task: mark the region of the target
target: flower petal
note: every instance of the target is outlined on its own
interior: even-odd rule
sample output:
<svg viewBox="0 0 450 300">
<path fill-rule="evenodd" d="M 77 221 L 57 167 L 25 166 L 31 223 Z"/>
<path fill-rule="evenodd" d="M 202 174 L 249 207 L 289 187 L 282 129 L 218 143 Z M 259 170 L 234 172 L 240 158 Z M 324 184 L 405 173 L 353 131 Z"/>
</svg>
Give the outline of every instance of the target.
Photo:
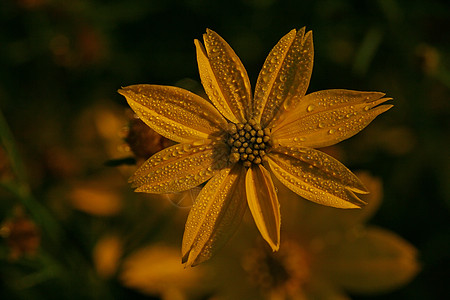
<svg viewBox="0 0 450 300">
<path fill-rule="evenodd" d="M 261 165 L 252 165 L 252 167 L 248 169 L 245 181 L 246 186 L 247 200 L 249 207 L 258 228 L 262 236 L 268 243 L 274 252 L 279 249 L 280 241 L 280 210 L 277 195 L 269 172 Z"/>
<path fill-rule="evenodd" d="M 308 299 L 321 300 L 352 300 L 342 289 L 342 288 L 336 285 L 332 282 L 327 281 L 323 280 L 309 280 L 307 287 L 304 292 L 305 295 L 298 300 Z"/>
<path fill-rule="evenodd" d="M 147 125 L 160 134 L 170 139 L 180 143 L 192 141 L 196 139 L 205 139 L 220 133 L 222 129 L 226 128 L 227 122 L 213 106 L 207 101 L 199 96 L 180 88 L 168 86 L 150 85 L 143 84 L 128 86 L 123 88 L 118 91 L 121 95 L 125 96 L 130 106 L 135 112 Z"/>
<path fill-rule="evenodd" d="M 323 205 L 341 208 L 357 208 L 366 204 L 353 193 L 367 193 L 366 189 L 356 176 L 343 165 L 335 159 L 318 150 L 300 147 L 296 148 L 288 148 L 278 147 L 267 155 L 270 169 L 279 180 L 290 189 L 299 195 L 309 200 Z"/>
<path fill-rule="evenodd" d="M 263 127 L 271 127 L 272 122 L 276 120 L 282 112 L 288 109 L 294 104 L 292 100 L 304 96 L 308 87 L 312 72 L 314 51 L 313 50 L 312 32 L 310 30 L 305 36 L 305 27 L 297 31 L 293 30 L 283 37 L 271 51 L 268 56 L 259 75 L 255 89 L 254 104 L 255 119 L 260 122 Z"/>
<path fill-rule="evenodd" d="M 358 172 L 357 175 L 371 193 L 364 195 L 360 195 L 360 198 L 368 204 L 360 209 L 338 209 L 331 207 L 316 204 L 310 201 L 289 201 L 284 207 L 285 211 L 284 220 L 284 225 L 286 229 L 290 225 L 298 227 L 298 219 L 302 221 L 302 228 L 297 230 L 306 230 L 309 237 L 322 237 L 332 232 L 348 230 L 360 226 L 370 218 L 378 209 L 381 203 L 382 193 L 382 189 L 381 180 L 371 176 L 365 172 Z M 279 188 L 278 194 L 281 199 L 283 190 Z M 292 224 L 287 224 L 291 218 L 295 222 Z M 295 214 L 296 218 L 288 214 Z M 322 223 L 316 220 L 324 220 Z"/>
<path fill-rule="evenodd" d="M 244 123 L 249 118 L 251 111 L 251 89 L 249 79 L 246 71 L 242 63 L 239 58 L 225 40 L 212 30 L 207 29 L 207 33 L 203 35 L 206 50 L 197 39 L 194 41 L 196 46 L 199 71 L 202 83 L 209 98 L 219 111 L 230 121 L 236 123 Z"/>
<path fill-rule="evenodd" d="M 385 94 L 377 92 L 364 92 L 336 89 L 338 90 L 325 90 L 309 94 L 302 98 L 295 108 L 285 114 L 282 119 L 272 131 L 272 137 L 276 142 L 285 146 L 289 146 L 294 145 L 315 148 L 333 145 L 354 135 L 367 126 L 375 117 L 391 108 L 393 105 L 380 105 L 391 98 L 382 98 Z"/>
<path fill-rule="evenodd" d="M 144 299 L 186 299 L 179 295 L 192 294 L 194 290 L 200 294 L 206 293 L 207 288 L 198 284 L 200 282 L 204 282 L 208 273 L 207 269 L 202 269 L 198 268 L 186 270 L 178 261 L 179 255 L 179 249 L 175 247 L 162 244 L 157 244 L 153 243 L 140 248 L 123 259 L 118 278 L 123 285 L 129 288 L 138 290 L 142 293 L 151 296 L 149 297 L 140 296 Z"/>
<path fill-rule="evenodd" d="M 417 251 L 413 246 L 399 236 L 392 232 L 373 227 L 353 235 L 348 234 L 342 237 L 344 239 L 336 244 L 330 245 L 318 260 L 323 262 L 322 265 L 323 270 L 331 279 L 335 283 L 352 292 L 361 293 L 371 293 L 391 290 L 407 283 L 416 275 L 420 268 L 417 259 Z"/>
<path fill-rule="evenodd" d="M 189 214 L 183 238 L 182 251 L 182 261 L 188 266 L 193 266 L 209 259 L 219 248 L 223 246 L 236 230 L 246 210 L 245 193 L 244 185 L 242 181 L 245 174 L 245 168 L 240 164 L 236 164 L 231 168 L 227 168 L 222 170 L 209 181 L 202 190 L 196 200 Z"/>
<path fill-rule="evenodd" d="M 226 164 L 227 156 L 226 145 L 208 140 L 200 140 L 192 143 L 179 144 L 169 147 L 157 153 L 147 160 L 135 173 L 130 179 L 133 187 L 137 187 L 136 192 L 159 193 L 180 192 L 195 187 L 209 179 L 220 169 Z"/>
</svg>

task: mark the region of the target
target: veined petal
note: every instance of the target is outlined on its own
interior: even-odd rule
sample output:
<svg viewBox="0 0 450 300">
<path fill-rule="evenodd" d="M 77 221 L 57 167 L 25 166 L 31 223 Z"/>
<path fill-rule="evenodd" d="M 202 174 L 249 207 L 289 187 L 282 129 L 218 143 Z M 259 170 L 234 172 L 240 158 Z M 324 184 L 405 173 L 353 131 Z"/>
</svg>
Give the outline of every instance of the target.
<svg viewBox="0 0 450 300">
<path fill-rule="evenodd" d="M 336 89 L 334 90 L 327 90 L 311 93 L 302 98 L 293 110 L 286 112 L 279 124 L 273 129 L 272 134 L 273 139 L 279 144 L 286 146 L 294 145 L 315 148 L 333 145 L 354 135 L 367 126 L 375 117 L 391 108 L 393 105 L 379 105 L 392 98 L 382 98 L 385 94 L 377 92 L 364 92 Z"/>
<path fill-rule="evenodd" d="M 336 243 L 327 248 L 317 260 L 323 262 L 321 266 L 323 270 L 332 281 L 351 292 L 369 294 L 377 292 L 389 291 L 399 287 L 407 283 L 416 275 L 420 268 L 417 258 L 417 250 L 409 243 L 399 236 L 392 232 L 374 227 L 372 227 L 356 235 L 345 235 L 340 243 Z"/>
<path fill-rule="evenodd" d="M 186 90 L 177 87 L 153 85 L 142 84 L 125 87 L 117 91 L 126 98 L 130 106 L 134 111 L 147 125 L 160 134 L 170 139 L 180 143 L 192 141 L 198 139 L 205 139 L 213 135 L 219 134 L 226 127 L 227 122 L 214 107 L 206 100 Z"/>
<path fill-rule="evenodd" d="M 241 164 L 236 164 L 231 168 L 226 168 L 222 170 L 217 174 L 207 183 L 198 196 L 189 214 L 184 233 L 182 247 L 182 260 L 187 266 L 196 265 L 209 259 L 219 248 L 223 246 L 236 230 L 246 210 L 247 205 L 245 201 L 245 191 L 243 181 L 245 170 Z"/>
<path fill-rule="evenodd" d="M 299 147 L 293 148 L 278 147 L 272 150 L 267 156 L 270 169 L 279 180 L 290 189 L 299 195 L 309 200 L 323 205 L 341 208 L 357 208 L 366 204 L 353 193 L 368 193 L 364 186 L 354 174 L 350 172 L 347 168 L 335 159 L 317 150 L 313 149 Z"/>
<path fill-rule="evenodd" d="M 246 71 L 242 63 L 239 58 L 225 40 L 212 30 L 207 29 L 207 33 L 203 35 L 206 50 L 197 39 L 194 41 L 196 46 L 199 71 L 202 83 L 209 98 L 219 111 L 229 120 L 234 123 L 244 123 L 249 118 L 251 111 L 251 89 L 249 79 Z"/>
<path fill-rule="evenodd" d="M 227 156 L 227 149 L 224 144 L 210 140 L 199 140 L 192 143 L 178 144 L 167 148 L 157 153 L 147 160 L 135 173 L 129 180 L 133 187 L 137 187 L 136 192 L 161 193 L 180 192 L 195 187 L 209 179 L 226 164 Z"/>
<path fill-rule="evenodd" d="M 272 123 L 276 121 L 281 113 L 290 108 L 298 97 L 304 96 L 308 87 L 312 72 L 314 51 L 313 50 L 312 32 L 310 30 L 305 36 L 305 27 L 297 31 L 293 30 L 283 37 L 271 51 L 268 56 L 258 77 L 255 89 L 254 102 L 254 106 L 255 120 L 260 122 L 263 127 L 272 127 Z"/>
<path fill-rule="evenodd" d="M 262 236 L 268 243 L 274 252 L 279 249 L 280 241 L 280 210 L 277 195 L 270 174 L 261 164 L 258 165 L 253 165 L 248 169 L 245 181 L 247 197 L 247 201 L 254 220 Z"/>
</svg>

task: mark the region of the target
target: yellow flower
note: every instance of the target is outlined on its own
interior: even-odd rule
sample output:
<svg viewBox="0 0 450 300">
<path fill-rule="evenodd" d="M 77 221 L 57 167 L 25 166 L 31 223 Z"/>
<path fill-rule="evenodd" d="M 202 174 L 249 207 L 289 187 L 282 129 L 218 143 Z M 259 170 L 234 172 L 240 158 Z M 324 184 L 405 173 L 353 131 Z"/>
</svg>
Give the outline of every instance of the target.
<svg viewBox="0 0 450 300">
<path fill-rule="evenodd" d="M 125 258 L 123 265 L 119 273 L 119 280 L 126 286 L 130 288 L 136 289 L 145 294 L 160 297 L 157 299 L 171 300 L 200 299 L 203 294 L 210 293 L 206 278 L 211 277 L 207 268 L 183 268 L 181 264 L 177 263 L 176 259 L 179 255 L 179 250 L 171 246 L 159 244 L 155 245 L 149 245 L 139 249 Z"/>
<path fill-rule="evenodd" d="M 179 144 L 165 149 L 154 155 L 141 166 L 130 180 L 138 192 L 159 193 L 177 192 L 190 189 L 208 181 L 199 194 L 189 214 L 184 233 L 182 249 L 183 262 L 189 265 L 195 265 L 209 259 L 217 249 L 223 245 L 237 228 L 248 205 L 260 233 L 275 252 L 280 247 L 280 209 L 276 191 L 269 171 L 292 191 L 309 200 L 325 205 L 342 208 L 356 208 L 366 204 L 354 194 L 368 192 L 356 176 L 334 158 L 311 148 L 328 146 L 348 138 L 360 131 L 378 115 L 389 109 L 393 105 L 379 105 L 388 100 L 383 93 L 342 90 L 325 90 L 305 95 L 311 75 L 313 63 L 313 50 L 312 33 L 302 30 L 292 30 L 279 41 L 269 54 L 259 75 L 253 98 L 248 76 L 242 63 L 229 45 L 215 31 L 209 30 L 203 35 L 205 47 L 196 39 L 197 59 L 201 80 L 210 102 L 182 88 L 154 85 L 132 85 L 119 90 L 139 117 L 155 131 Z"/>
<path fill-rule="evenodd" d="M 362 197 L 369 203 L 361 210 L 336 210 L 305 201 L 295 201 L 298 197 L 280 187 L 280 192 L 290 201 L 283 206 L 284 220 L 284 238 L 279 252 L 274 253 L 259 241 L 255 243 L 249 236 L 250 232 L 242 230 L 236 238 L 240 242 L 226 247 L 229 255 L 214 261 L 210 266 L 225 271 L 217 272 L 215 280 L 222 286 L 217 289 L 217 300 L 238 299 L 280 300 L 295 299 L 303 300 L 312 299 L 351 299 L 346 293 L 368 295 L 390 292 L 407 284 L 415 277 L 420 270 L 416 248 L 394 232 L 375 226 L 365 224 L 376 212 L 382 200 L 382 182 L 366 173 L 360 173 L 360 178 L 373 192 Z M 242 255 L 242 249 L 246 249 L 246 254 Z"/>
</svg>

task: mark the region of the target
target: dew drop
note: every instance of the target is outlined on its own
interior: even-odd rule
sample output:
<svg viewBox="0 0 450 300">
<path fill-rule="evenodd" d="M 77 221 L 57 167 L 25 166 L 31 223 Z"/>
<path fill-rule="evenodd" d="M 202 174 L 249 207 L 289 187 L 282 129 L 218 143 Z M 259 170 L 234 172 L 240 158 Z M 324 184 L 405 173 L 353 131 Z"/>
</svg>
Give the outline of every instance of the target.
<svg viewBox="0 0 450 300">
<path fill-rule="evenodd" d="M 311 104 L 312 105 L 308 105 L 307 110 L 307 112 L 311 112 L 315 109 L 315 105 Z"/>
<path fill-rule="evenodd" d="M 334 129 L 330 129 L 328 132 L 328 134 L 333 134 L 337 131 Z"/>
</svg>

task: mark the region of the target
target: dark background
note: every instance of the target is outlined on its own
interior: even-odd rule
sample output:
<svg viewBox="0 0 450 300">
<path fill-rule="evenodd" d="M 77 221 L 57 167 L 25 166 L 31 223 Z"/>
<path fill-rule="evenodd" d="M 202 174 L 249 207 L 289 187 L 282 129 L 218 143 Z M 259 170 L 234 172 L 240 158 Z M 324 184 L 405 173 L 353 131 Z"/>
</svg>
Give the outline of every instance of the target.
<svg viewBox="0 0 450 300">
<path fill-rule="evenodd" d="M 126 108 L 125 100 L 115 91 L 122 86 L 139 83 L 177 85 L 195 91 L 200 89 L 193 38 L 200 39 L 206 28 L 214 29 L 232 46 L 246 67 L 253 87 L 266 55 L 279 39 L 291 29 L 305 26 L 314 33 L 315 61 L 309 92 L 332 88 L 383 91 L 394 100 L 395 107 L 380 117 L 362 133 L 342 143 L 343 160 L 350 169 L 364 169 L 381 178 L 384 184 L 384 197 L 382 206 L 371 222 L 396 232 L 418 248 L 422 270 L 416 278 L 406 286 L 387 295 L 360 297 L 354 299 L 443 299 L 450 295 L 449 281 L 450 263 L 450 155 L 450 5 L 448 1 L 403 0 L 355 1 L 334 0 L 318 1 L 233 0 L 221 2 L 202 0 L 181 1 L 165 0 L 156 1 L 140 0 L 82 0 L 62 1 L 40 0 L 7 0 L 0 3 L 0 107 L 10 127 L 26 165 L 34 195 L 44 203 L 49 187 L 66 179 L 45 164 L 51 155 L 47 149 L 78 147 L 79 135 L 87 134 L 74 130 L 77 117 L 88 107 L 107 100 Z M 47 298 L 46 288 L 27 291 L 16 290 L 5 283 L 0 283 L 0 295 L 24 300 L 27 296 Z M 3 219 L 7 217 L 15 201 L 11 195 L 1 205 Z M 19 271 L 10 262 L 1 271 L 26 272 L 30 266 L 21 266 Z M 86 167 L 88 174 L 103 165 L 101 159 Z M 72 230 L 76 236 L 81 227 Z"/>
</svg>

